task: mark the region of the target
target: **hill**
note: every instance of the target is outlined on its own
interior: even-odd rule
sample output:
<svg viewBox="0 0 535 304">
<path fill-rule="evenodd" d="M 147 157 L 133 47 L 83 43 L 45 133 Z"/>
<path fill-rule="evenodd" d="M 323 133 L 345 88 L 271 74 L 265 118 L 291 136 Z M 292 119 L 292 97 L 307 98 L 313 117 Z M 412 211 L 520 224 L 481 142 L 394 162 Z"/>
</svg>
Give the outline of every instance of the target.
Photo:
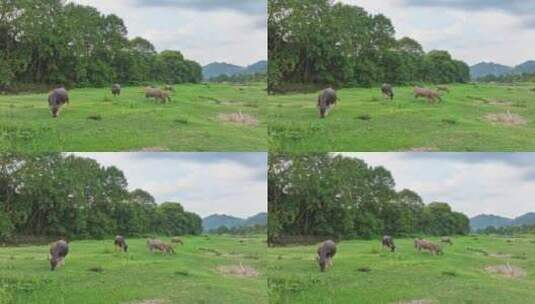
<svg viewBox="0 0 535 304">
<path fill-rule="evenodd" d="M 476 216 L 470 219 L 470 224 L 472 231 L 476 231 L 482 229 L 484 229 L 490 226 L 493 226 L 497 228 L 507 226 L 517 226 L 524 225 L 535 224 L 535 213 L 527 213 L 523 215 L 513 219 L 494 215 L 486 215 L 484 214 Z"/>
<path fill-rule="evenodd" d="M 514 67 L 499 64 L 491 62 L 482 62 L 477 64 L 470 67 L 470 74 L 472 79 L 477 79 L 488 75 L 501 76 L 512 74 L 523 74 L 525 73 L 530 74 L 535 73 L 535 61 L 531 60 L 518 65 Z"/>
<path fill-rule="evenodd" d="M 230 64 L 222 62 L 217 62 L 211 63 L 203 67 L 203 75 L 204 79 L 208 79 L 216 77 L 222 75 L 232 76 L 241 74 L 246 75 L 252 75 L 260 73 L 267 73 L 267 61 L 263 60 L 250 65 L 246 67 Z"/>
<path fill-rule="evenodd" d="M 240 227 L 245 226 L 263 225 L 267 225 L 267 213 L 260 213 L 253 216 L 246 218 L 245 219 L 227 215 L 223 215 L 216 214 L 203 218 L 202 222 L 203 230 L 207 231 L 216 229 L 221 226 L 225 226 L 228 228 Z"/>
</svg>

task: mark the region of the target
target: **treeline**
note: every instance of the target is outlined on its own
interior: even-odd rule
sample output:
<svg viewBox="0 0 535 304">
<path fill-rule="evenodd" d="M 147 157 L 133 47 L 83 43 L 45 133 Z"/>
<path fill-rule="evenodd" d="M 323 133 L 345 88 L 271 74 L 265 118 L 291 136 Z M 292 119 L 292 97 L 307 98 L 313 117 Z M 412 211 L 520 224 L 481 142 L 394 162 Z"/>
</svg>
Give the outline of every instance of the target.
<svg viewBox="0 0 535 304">
<path fill-rule="evenodd" d="M 385 82 L 393 84 L 407 84 L 415 82 L 444 83 L 467 82 L 471 79 L 468 65 L 462 61 L 454 60 L 448 52 L 436 50 L 426 53 L 418 42 L 410 38 L 394 39 L 395 30 L 390 20 L 383 15 L 371 15 L 360 7 L 338 3 L 331 0 L 312 0 L 303 2 L 299 0 L 274 0 L 269 2 L 268 28 L 269 74 L 269 92 L 282 91 L 287 84 L 311 84 L 341 86 L 370 86 Z"/>
<path fill-rule="evenodd" d="M 13 236 L 21 235 L 34 236 L 65 236 L 71 238 L 99 238 L 121 234 L 129 236 L 136 236 L 144 234 L 159 234 L 172 235 L 199 234 L 202 230 L 201 218 L 194 213 L 186 212 L 179 203 L 168 202 L 156 205 L 155 199 L 146 191 L 139 189 L 129 192 L 127 188 L 127 181 L 122 171 L 115 167 L 103 167 L 95 160 L 57 153 L 33 155 L 0 154 L 0 239 L 8 239 Z"/>
<path fill-rule="evenodd" d="M 468 217 L 461 213 L 453 212 L 447 203 L 435 202 L 425 205 L 417 193 L 406 189 L 398 192 L 394 189 L 395 182 L 390 172 L 383 167 L 372 167 L 358 159 L 326 154 L 287 155 L 282 154 L 272 154 L 269 160 L 268 185 L 268 236 L 270 243 L 278 243 L 279 239 L 296 236 L 325 236 L 341 239 L 363 238 L 367 239 L 381 236 L 385 234 L 400 236 L 416 234 L 441 235 L 467 234 L 470 230 Z"/>
<path fill-rule="evenodd" d="M 202 81 L 202 68 L 198 63 L 185 59 L 179 51 L 168 50 L 158 53 L 148 40 L 138 37 L 131 40 L 127 39 L 127 29 L 122 19 L 115 15 L 103 15 L 95 8 L 71 3 L 65 4 L 64 0 L 2 0 L 0 7 L 0 90 L 23 84 L 65 85 L 69 87 L 98 86 L 106 86 L 116 82 L 123 84 L 138 84 L 150 81 L 170 83 L 198 82 Z"/>
<path fill-rule="evenodd" d="M 483 229 L 477 230 L 476 233 L 485 234 L 511 235 L 518 234 L 535 234 L 535 224 L 530 224 L 528 225 L 521 225 L 507 226 L 499 227 L 497 228 L 493 226 L 489 226 Z"/>
<path fill-rule="evenodd" d="M 224 225 L 217 227 L 219 228 L 213 229 L 208 231 L 208 233 L 213 234 L 227 234 L 238 235 L 259 234 L 266 233 L 268 228 L 264 225 L 255 224 L 257 225 L 249 226 L 242 226 L 232 227 L 230 228 Z"/>
<path fill-rule="evenodd" d="M 527 82 L 535 82 L 535 74 L 531 73 L 525 73 L 521 74 L 508 74 L 499 76 L 493 75 L 488 75 L 481 77 L 476 80 L 479 82 L 493 82 L 506 83 Z"/>
<path fill-rule="evenodd" d="M 213 77 L 208 80 L 210 82 L 221 83 L 225 82 L 238 83 L 242 83 L 255 82 L 266 81 L 267 75 L 264 73 L 256 73 L 254 74 L 236 74 L 231 76 L 224 74 L 218 75 L 220 76 Z"/>
</svg>

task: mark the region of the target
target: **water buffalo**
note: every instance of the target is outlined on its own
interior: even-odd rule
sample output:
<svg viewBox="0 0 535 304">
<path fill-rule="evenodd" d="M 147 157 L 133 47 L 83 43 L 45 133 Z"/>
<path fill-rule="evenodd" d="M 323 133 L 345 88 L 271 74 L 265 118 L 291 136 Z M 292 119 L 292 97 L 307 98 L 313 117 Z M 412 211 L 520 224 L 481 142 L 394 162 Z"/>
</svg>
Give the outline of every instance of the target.
<svg viewBox="0 0 535 304">
<path fill-rule="evenodd" d="M 383 236 L 382 243 L 383 248 L 387 247 L 388 248 L 392 251 L 390 252 L 394 252 L 396 247 L 395 245 L 392 237 L 388 235 L 384 235 L 386 236 Z"/>
<path fill-rule="evenodd" d="M 111 90 L 112 94 L 115 96 L 117 96 L 121 94 L 121 88 L 120 84 L 113 84 Z"/>
<path fill-rule="evenodd" d="M 441 240 L 442 243 L 448 243 L 449 245 L 453 245 L 452 241 L 451 241 L 450 237 L 442 237 Z"/>
<path fill-rule="evenodd" d="M 50 249 L 50 260 L 51 270 L 53 271 L 58 267 L 64 265 L 64 259 L 67 255 L 69 251 L 69 247 L 66 241 L 62 240 L 60 240 L 51 244 Z"/>
<path fill-rule="evenodd" d="M 415 240 L 414 241 L 414 246 L 418 251 L 419 254 L 422 249 L 429 251 L 432 255 L 436 255 L 443 254 L 442 249 L 440 246 L 435 244 L 430 241 L 421 239 L 417 239 Z"/>
<path fill-rule="evenodd" d="M 386 83 L 382 85 L 381 90 L 385 98 L 390 98 L 392 101 L 394 97 L 393 89 L 392 85 Z"/>
<path fill-rule="evenodd" d="M 332 258 L 335 256 L 336 252 L 336 243 L 331 240 L 327 240 L 320 244 L 320 245 L 317 250 L 317 254 L 318 254 L 317 260 L 319 264 L 321 272 L 324 272 L 327 267 L 332 266 Z"/>
<path fill-rule="evenodd" d="M 318 100 L 317 105 L 320 111 L 320 117 L 323 118 L 325 117 L 334 105 L 336 105 L 337 99 L 338 101 L 337 95 L 335 90 L 331 88 L 326 88 L 328 89 L 323 90 L 319 96 L 318 95 Z"/>
<path fill-rule="evenodd" d="M 430 89 L 418 87 L 415 87 L 414 90 L 415 98 L 422 97 L 428 98 L 427 99 L 429 103 L 434 102 L 438 99 L 440 101 L 442 101 L 440 94 Z"/>
<path fill-rule="evenodd" d="M 153 252 L 156 250 L 161 251 L 159 252 L 170 254 L 174 254 L 175 252 L 173 248 L 169 245 L 158 239 L 151 239 L 147 240 L 147 246 L 150 251 Z"/>
<path fill-rule="evenodd" d="M 61 87 L 62 88 L 57 88 L 51 91 L 48 96 L 48 101 L 51 111 L 53 117 L 55 118 L 59 116 L 59 113 L 61 108 L 64 104 L 69 103 L 69 98 L 67 90 L 65 88 Z"/>
<path fill-rule="evenodd" d="M 163 103 L 166 103 L 168 100 L 170 103 L 171 99 L 169 91 L 163 91 L 159 89 L 151 88 L 146 88 L 145 93 L 145 97 L 148 98 L 154 98 L 155 100 L 159 100 Z"/>
<path fill-rule="evenodd" d="M 126 242 L 124 237 L 120 235 L 117 235 L 114 241 L 114 243 L 116 250 L 118 250 L 122 251 L 127 252 L 128 246 Z"/>
</svg>

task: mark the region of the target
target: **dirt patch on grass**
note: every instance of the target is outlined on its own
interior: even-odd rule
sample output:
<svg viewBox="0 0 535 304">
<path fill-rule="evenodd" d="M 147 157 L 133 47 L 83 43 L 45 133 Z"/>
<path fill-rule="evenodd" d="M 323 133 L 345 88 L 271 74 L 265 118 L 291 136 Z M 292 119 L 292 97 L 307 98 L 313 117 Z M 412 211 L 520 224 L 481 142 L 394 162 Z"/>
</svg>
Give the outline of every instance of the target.
<svg viewBox="0 0 535 304">
<path fill-rule="evenodd" d="M 410 149 L 409 152 L 435 152 L 439 150 L 435 147 L 415 147 Z"/>
<path fill-rule="evenodd" d="M 523 269 L 519 267 L 515 266 L 511 266 L 510 264 L 505 264 L 503 265 L 490 265 L 485 267 L 485 270 L 490 273 L 495 273 L 510 278 L 522 278 L 526 276 L 527 272 Z"/>
<path fill-rule="evenodd" d="M 139 150 L 139 152 L 162 152 L 169 151 L 169 149 L 165 147 L 159 146 L 155 146 L 157 147 L 145 147 Z"/>
<path fill-rule="evenodd" d="M 401 301 L 393 303 L 394 304 L 434 304 L 435 302 L 435 301 L 428 299 L 416 299 L 418 300 Z"/>
<path fill-rule="evenodd" d="M 221 266 L 217 267 L 218 271 L 224 274 L 243 277 L 256 277 L 258 276 L 258 272 L 253 268 L 249 266 L 243 266 L 240 262 L 240 265 L 233 265 Z"/>
<path fill-rule="evenodd" d="M 169 303 L 168 301 L 159 299 L 148 299 L 146 300 L 130 302 L 124 303 L 127 304 L 165 304 Z"/>
<path fill-rule="evenodd" d="M 239 112 L 235 113 L 225 113 L 219 114 L 219 119 L 224 122 L 239 124 L 250 126 L 256 126 L 258 123 L 257 119 L 253 116 Z"/>
<path fill-rule="evenodd" d="M 485 119 L 489 122 L 493 123 L 497 123 L 511 126 L 516 125 L 525 125 L 527 124 L 527 120 L 523 117 L 517 114 L 512 114 L 512 113 L 508 111 L 505 113 L 500 113 L 486 114 Z"/>
<path fill-rule="evenodd" d="M 503 258 L 511 258 L 512 256 L 511 254 L 501 253 L 503 252 L 499 252 L 495 253 L 492 253 L 488 255 L 492 257 Z"/>
</svg>

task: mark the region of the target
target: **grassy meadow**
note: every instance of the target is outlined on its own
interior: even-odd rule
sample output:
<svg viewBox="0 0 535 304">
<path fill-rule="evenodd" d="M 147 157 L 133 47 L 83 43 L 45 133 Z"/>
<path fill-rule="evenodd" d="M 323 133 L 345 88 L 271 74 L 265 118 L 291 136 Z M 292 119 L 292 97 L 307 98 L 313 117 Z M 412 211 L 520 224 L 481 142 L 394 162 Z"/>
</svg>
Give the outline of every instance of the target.
<svg viewBox="0 0 535 304">
<path fill-rule="evenodd" d="M 306 152 L 377 151 L 381 152 L 388 151 L 535 151 L 535 83 L 520 83 L 512 85 L 486 84 L 449 85 L 450 93 L 444 93 L 442 103 L 430 104 L 423 98 L 416 99 L 412 93 L 413 87 L 403 87 L 395 88 L 395 100 L 391 101 L 384 98 L 379 88 L 362 88 L 342 89 L 338 91 L 339 103 L 325 119 L 321 120 L 316 105 L 318 93 L 275 95 L 268 98 L 270 149 L 277 151 Z"/>
<path fill-rule="evenodd" d="M 268 303 L 266 284 L 266 251 L 265 236 L 247 236 L 239 237 L 211 236 L 183 237 L 184 245 L 175 247 L 176 255 L 166 255 L 148 252 L 145 239 L 133 239 L 127 240 L 129 247 L 128 253 L 116 252 L 112 240 L 98 241 L 74 241 L 70 243 L 70 252 L 66 258 L 64 266 L 53 272 L 49 270 L 48 253 L 48 246 L 0 247 L 0 303 L 42 304 L 51 303 L 104 303 L 108 304 L 119 303 L 159 304 L 182 303 Z M 250 271 L 256 271 L 246 276 L 234 273 L 230 269 L 241 266 Z"/>
<path fill-rule="evenodd" d="M 52 119 L 48 106 L 47 94 L 0 96 L 0 150 L 13 152 L 74 151 L 81 152 L 122 151 L 267 151 L 267 126 L 261 110 L 266 100 L 265 83 L 256 83 L 247 85 L 217 84 L 195 84 L 177 85 L 172 95 L 172 103 L 162 104 L 145 99 L 142 87 L 131 87 L 123 88 L 121 96 L 113 97 L 109 88 L 74 89 L 70 91 L 70 104 L 64 106 L 58 119 Z M 250 115 L 255 121 L 244 123 L 228 121 L 224 115 L 240 112 L 244 115 Z"/>
<path fill-rule="evenodd" d="M 511 238 L 485 236 L 454 238 L 452 247 L 444 243 L 444 255 L 433 256 L 426 252 L 416 253 L 411 239 L 395 240 L 398 252 L 392 253 L 382 248 L 379 240 L 367 241 L 357 240 L 340 242 L 337 247 L 337 253 L 333 260 L 334 265 L 322 274 L 315 260 L 317 246 L 301 246 L 270 248 L 268 254 L 270 261 L 268 282 L 271 303 L 346 303 L 373 304 L 392 303 L 415 304 L 449 304 L 468 303 L 472 304 L 531 303 L 535 297 L 535 235 L 521 237 Z M 491 267 L 506 265 L 519 268 L 518 277 L 510 277 L 492 272 Z"/>
</svg>

